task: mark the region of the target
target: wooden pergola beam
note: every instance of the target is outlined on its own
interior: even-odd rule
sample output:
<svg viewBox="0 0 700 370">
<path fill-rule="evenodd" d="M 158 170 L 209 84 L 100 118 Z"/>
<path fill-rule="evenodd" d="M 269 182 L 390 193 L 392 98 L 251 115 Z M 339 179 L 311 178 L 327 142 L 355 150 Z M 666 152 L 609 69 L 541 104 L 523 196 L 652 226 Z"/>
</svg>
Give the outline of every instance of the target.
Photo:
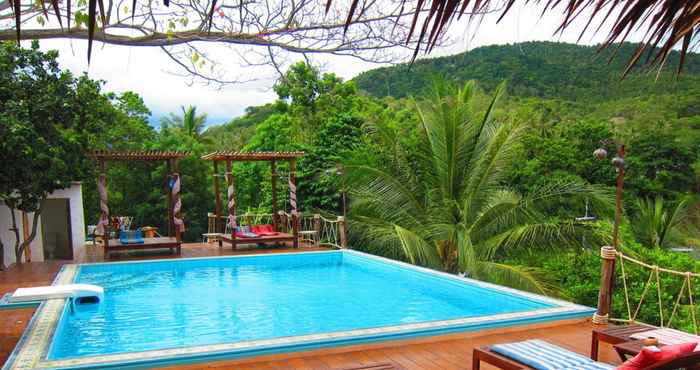
<svg viewBox="0 0 700 370">
<path fill-rule="evenodd" d="M 289 152 L 253 152 L 231 151 L 216 151 L 204 155 L 200 158 L 204 160 L 225 161 L 262 161 L 285 160 L 291 160 L 303 156 L 304 152 L 299 151 Z"/>
<path fill-rule="evenodd" d="M 118 151 L 96 150 L 88 153 L 88 157 L 98 161 L 169 161 L 178 159 L 189 155 L 189 152 L 175 151 L 161 151 L 157 150 L 147 151 Z"/>
</svg>

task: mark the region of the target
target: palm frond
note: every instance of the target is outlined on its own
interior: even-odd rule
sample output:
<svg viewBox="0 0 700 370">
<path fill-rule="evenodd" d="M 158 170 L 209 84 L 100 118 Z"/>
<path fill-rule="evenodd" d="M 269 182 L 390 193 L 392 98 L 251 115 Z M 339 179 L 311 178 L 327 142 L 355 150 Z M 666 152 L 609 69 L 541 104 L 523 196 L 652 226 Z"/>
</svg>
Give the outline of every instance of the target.
<svg viewBox="0 0 700 370">
<path fill-rule="evenodd" d="M 347 187 L 356 198 L 374 203 L 379 211 L 390 218 L 394 214 L 410 213 L 415 214 L 420 214 L 424 212 L 424 206 L 415 196 L 415 191 L 406 187 L 406 184 L 391 174 L 383 170 L 369 166 L 355 165 L 350 165 L 345 167 L 346 172 L 345 181 Z"/>
<path fill-rule="evenodd" d="M 667 245 L 671 234 L 676 231 L 688 218 L 687 200 L 683 199 L 677 203 L 669 205 L 660 196 L 653 199 L 638 199 L 637 204 L 638 214 L 633 221 L 632 226 L 638 240 L 652 247 L 662 247 Z"/>
<path fill-rule="evenodd" d="M 440 266 L 440 261 L 434 247 L 424 239 L 419 236 L 412 231 L 404 228 L 398 225 L 394 225 L 394 230 L 401 243 L 404 253 L 409 259 L 414 264 L 418 263 L 429 266 L 434 267 Z"/>
<path fill-rule="evenodd" d="M 546 277 L 539 273 L 537 269 L 530 267 L 491 262 L 480 262 L 477 269 L 472 272 L 472 277 L 493 283 L 507 286 L 518 289 L 535 292 L 542 294 L 550 294 L 556 291 L 556 285 L 547 281 Z"/>
<path fill-rule="evenodd" d="M 478 207 L 487 199 L 478 195 L 489 195 L 489 189 L 500 187 L 501 180 L 505 177 L 507 169 L 517 153 L 515 149 L 522 138 L 523 130 L 517 124 L 511 123 L 504 124 L 488 123 L 480 136 L 474 153 L 478 153 L 472 158 L 469 168 L 470 175 L 466 181 L 460 199 L 474 207 Z"/>
</svg>

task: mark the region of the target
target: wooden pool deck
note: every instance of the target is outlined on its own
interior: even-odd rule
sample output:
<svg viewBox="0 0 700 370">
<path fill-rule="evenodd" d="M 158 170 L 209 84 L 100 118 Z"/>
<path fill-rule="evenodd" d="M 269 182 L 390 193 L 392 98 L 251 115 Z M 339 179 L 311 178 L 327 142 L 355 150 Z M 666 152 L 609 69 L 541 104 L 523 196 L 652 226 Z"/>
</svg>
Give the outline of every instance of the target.
<svg viewBox="0 0 700 370">
<path fill-rule="evenodd" d="M 589 355 L 593 325 L 587 321 L 578 320 L 521 327 L 502 328 L 470 333 L 431 337 L 414 340 L 325 349 L 236 360 L 172 367 L 179 369 L 238 369 L 242 370 L 317 369 L 333 370 L 351 368 L 382 363 L 388 363 L 399 369 L 426 369 L 430 370 L 471 369 L 472 348 L 498 343 L 537 338 L 546 340 L 582 354 Z M 63 264 L 77 262 L 102 262 L 103 257 L 99 247 L 88 246 L 88 253 L 78 261 L 53 262 L 35 262 L 18 266 L 14 265 L 0 272 L 0 295 L 13 291 L 19 287 L 49 285 Z M 294 249 L 286 248 L 242 250 L 232 251 L 230 247 L 219 249 L 215 244 L 183 244 L 181 256 L 174 256 L 168 253 L 134 253 L 114 260 L 166 258 L 178 258 L 259 253 L 272 253 L 318 251 L 326 248 L 304 248 Z M 34 312 L 33 307 L 22 309 L 0 310 L 0 366 L 5 362 Z M 620 363 L 609 346 L 601 344 L 600 360 L 613 364 Z M 495 369 L 488 366 L 481 366 L 485 370 Z"/>
</svg>

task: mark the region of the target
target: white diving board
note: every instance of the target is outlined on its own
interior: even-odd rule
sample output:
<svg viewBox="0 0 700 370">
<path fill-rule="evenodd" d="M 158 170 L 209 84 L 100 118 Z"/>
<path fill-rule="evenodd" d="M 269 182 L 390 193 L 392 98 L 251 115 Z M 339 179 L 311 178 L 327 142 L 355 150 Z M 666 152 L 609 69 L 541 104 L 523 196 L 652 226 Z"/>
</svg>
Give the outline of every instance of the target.
<svg viewBox="0 0 700 370">
<path fill-rule="evenodd" d="M 8 297 L 8 302 L 13 303 L 39 301 L 53 299 L 63 299 L 67 298 L 95 300 L 99 302 L 103 300 L 104 296 L 104 289 L 99 286 L 88 284 L 67 284 L 63 285 L 59 285 L 24 288 L 19 288 Z"/>
</svg>

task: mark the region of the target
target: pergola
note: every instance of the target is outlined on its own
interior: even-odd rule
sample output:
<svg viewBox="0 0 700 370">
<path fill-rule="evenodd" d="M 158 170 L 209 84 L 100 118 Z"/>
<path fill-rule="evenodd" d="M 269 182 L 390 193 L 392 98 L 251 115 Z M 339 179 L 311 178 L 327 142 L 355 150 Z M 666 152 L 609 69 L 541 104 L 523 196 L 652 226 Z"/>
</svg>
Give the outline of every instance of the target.
<svg viewBox="0 0 700 370">
<path fill-rule="evenodd" d="M 251 152 L 229 151 L 218 151 L 203 155 L 202 159 L 212 161 L 214 174 L 213 181 L 215 200 L 216 231 L 221 231 L 221 203 L 219 187 L 219 162 L 225 162 L 228 204 L 227 202 L 228 216 L 227 222 L 231 230 L 230 234 L 222 233 L 218 243 L 221 247 L 223 242 L 230 243 L 235 250 L 237 244 L 285 242 L 292 241 L 294 248 L 298 247 L 299 239 L 299 222 L 297 206 L 296 185 L 296 159 L 304 155 L 304 152 Z M 236 161 L 241 162 L 263 161 L 270 162 L 272 191 L 272 214 L 273 230 L 280 232 L 280 224 L 277 203 L 277 162 L 284 161 L 289 162 L 289 171 L 288 182 L 292 221 L 292 235 L 281 233 L 274 236 L 261 236 L 254 238 L 237 238 L 235 231 L 237 225 L 235 196 L 234 191 L 234 180 L 231 163 Z"/>
<path fill-rule="evenodd" d="M 110 251 L 117 250 L 146 249 L 169 248 L 180 253 L 182 239 L 181 235 L 185 228 L 184 222 L 181 217 L 180 176 L 177 172 L 177 160 L 189 154 L 185 152 L 173 151 L 112 151 L 101 150 L 92 152 L 87 155 L 97 162 L 100 171 L 98 185 L 101 215 L 100 219 L 97 225 L 96 234 L 101 235 L 105 250 L 105 256 L 109 259 Z M 106 186 L 106 162 L 129 162 L 131 161 L 152 162 L 165 162 L 168 168 L 165 185 L 166 198 L 168 203 L 167 212 L 167 237 L 144 238 L 144 242 L 139 244 L 123 243 L 118 239 L 110 240 L 110 230 L 108 200 Z"/>
</svg>

